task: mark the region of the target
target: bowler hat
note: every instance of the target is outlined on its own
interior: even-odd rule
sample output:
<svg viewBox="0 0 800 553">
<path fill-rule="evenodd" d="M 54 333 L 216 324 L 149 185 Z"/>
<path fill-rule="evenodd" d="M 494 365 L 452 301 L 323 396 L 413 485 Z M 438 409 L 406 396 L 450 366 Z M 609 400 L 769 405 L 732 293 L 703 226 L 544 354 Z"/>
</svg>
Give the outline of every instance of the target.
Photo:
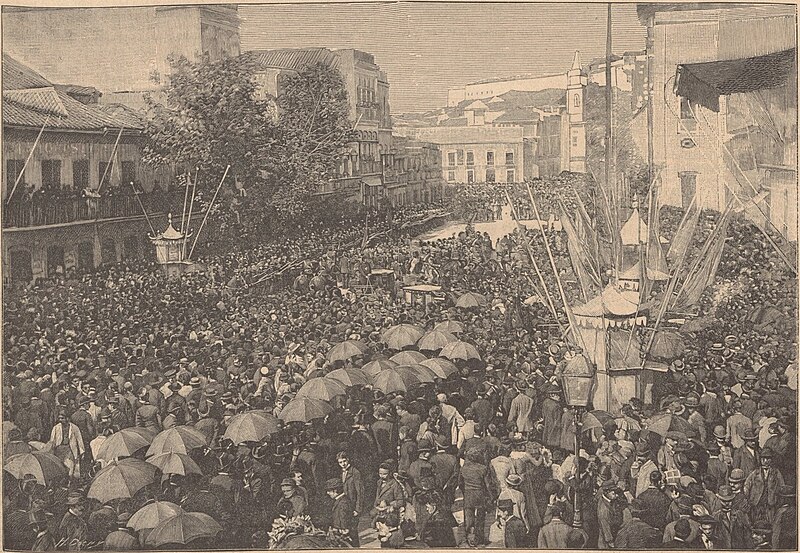
<svg viewBox="0 0 800 553">
<path fill-rule="evenodd" d="M 718 425 L 714 427 L 713 431 L 713 435 L 715 438 L 722 439 L 726 438 L 726 433 L 724 428 L 722 425 Z"/>
<path fill-rule="evenodd" d="M 732 501 L 735 497 L 729 485 L 721 485 L 718 490 L 717 497 L 722 501 Z"/>
<path fill-rule="evenodd" d="M 85 498 L 80 493 L 76 492 L 71 492 L 67 498 L 66 504 L 69 506 L 79 505 L 85 503 Z"/>
<path fill-rule="evenodd" d="M 740 436 L 743 440 L 748 441 L 753 441 L 758 440 L 758 433 L 755 428 L 751 427 L 743 431 Z"/>
<path fill-rule="evenodd" d="M 515 474 L 509 474 L 505 480 L 506 484 L 512 487 L 517 487 L 521 485 L 523 481 L 523 477 L 519 475 Z"/>
<path fill-rule="evenodd" d="M 728 478 L 730 482 L 743 482 L 745 479 L 745 475 L 742 469 L 737 468 L 732 470 Z"/>
</svg>

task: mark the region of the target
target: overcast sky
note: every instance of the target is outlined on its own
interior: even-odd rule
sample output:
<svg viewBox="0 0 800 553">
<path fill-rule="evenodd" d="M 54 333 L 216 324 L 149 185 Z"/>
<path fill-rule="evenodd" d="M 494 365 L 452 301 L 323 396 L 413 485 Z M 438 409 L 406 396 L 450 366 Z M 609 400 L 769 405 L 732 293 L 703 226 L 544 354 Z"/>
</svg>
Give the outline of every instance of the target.
<svg viewBox="0 0 800 553">
<path fill-rule="evenodd" d="M 584 61 L 605 55 L 606 6 L 601 4 L 469 3 L 431 2 L 388 2 L 380 3 L 240 5 L 242 50 L 297 47 L 355 48 L 373 53 L 377 62 L 388 75 L 391 93 L 390 100 L 393 112 L 421 111 L 446 105 L 447 89 L 478 80 L 521 74 L 551 74 L 568 70 L 575 50 L 580 50 Z M 644 49 L 645 30 L 636 17 L 635 4 L 616 4 L 613 9 L 614 53 Z"/>
</svg>

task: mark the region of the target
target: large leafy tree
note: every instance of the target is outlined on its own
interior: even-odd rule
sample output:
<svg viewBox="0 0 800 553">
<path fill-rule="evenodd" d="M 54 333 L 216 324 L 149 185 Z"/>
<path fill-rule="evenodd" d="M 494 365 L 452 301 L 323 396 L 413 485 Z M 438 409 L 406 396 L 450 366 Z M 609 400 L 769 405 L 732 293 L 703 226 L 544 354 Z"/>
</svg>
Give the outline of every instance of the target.
<svg viewBox="0 0 800 553">
<path fill-rule="evenodd" d="M 355 137 L 349 118 L 349 107 L 347 94 L 341 74 L 335 69 L 325 63 L 315 63 L 284 80 L 277 99 L 278 113 L 278 124 L 282 132 L 280 182 L 272 203 L 278 211 L 287 216 L 296 216 L 313 208 L 316 202 L 312 196 L 319 188 L 338 176 L 339 164 L 346 145 Z"/>
<path fill-rule="evenodd" d="M 226 239 L 259 241 L 265 233 L 302 215 L 309 216 L 329 210 L 336 197 L 320 201 L 314 195 L 321 185 L 336 177 L 342 151 L 352 136 L 346 90 L 340 73 L 325 64 L 313 65 L 284 80 L 278 99 L 260 93 L 255 77 L 255 60 L 248 55 L 212 62 L 205 59 L 195 63 L 182 58 L 172 59 L 169 81 L 158 96 L 148 99 L 146 129 L 150 140 L 144 151 L 144 160 L 154 164 L 171 164 L 193 179 L 198 174 L 198 206 L 207 207 L 228 164 L 232 167 L 212 211 L 206 236 L 225 243 Z M 247 197 L 241 199 L 234 182 L 245 188 Z"/>
<path fill-rule="evenodd" d="M 147 102 L 148 114 L 146 128 L 150 141 L 145 148 L 145 160 L 155 164 L 168 163 L 192 171 L 197 167 L 200 176 L 198 185 L 213 192 L 227 165 L 231 166 L 230 183 L 237 179 L 248 187 L 259 184 L 267 173 L 274 170 L 276 159 L 268 153 L 274 149 L 280 138 L 280 133 L 275 121 L 274 105 L 267 99 L 258 97 L 253 75 L 253 59 L 248 55 L 211 62 L 206 59 L 194 64 L 185 58 L 170 59 L 171 69 L 169 81 L 158 98 L 149 98 Z"/>
</svg>

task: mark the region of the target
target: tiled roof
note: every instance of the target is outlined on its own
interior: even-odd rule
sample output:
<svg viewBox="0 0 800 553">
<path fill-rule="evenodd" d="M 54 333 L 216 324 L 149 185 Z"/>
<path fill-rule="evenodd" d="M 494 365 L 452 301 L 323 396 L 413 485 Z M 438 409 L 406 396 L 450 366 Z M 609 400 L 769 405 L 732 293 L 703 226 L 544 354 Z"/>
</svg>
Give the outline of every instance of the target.
<svg viewBox="0 0 800 553">
<path fill-rule="evenodd" d="M 445 127 L 459 127 L 467 125 L 467 117 L 457 117 L 455 118 L 451 118 L 443 121 L 438 125 Z"/>
<path fill-rule="evenodd" d="M 137 117 L 136 121 L 127 110 L 125 113 L 114 113 L 112 106 L 103 106 L 95 104 L 85 105 L 62 92 L 54 89 L 50 89 L 63 107 L 65 115 L 54 112 L 48 101 L 44 101 L 39 105 L 31 105 L 31 102 L 22 103 L 16 100 L 20 91 L 6 91 L 3 96 L 3 125 L 39 128 L 46 124 L 46 128 L 52 130 L 102 130 L 108 128 L 119 128 L 123 127 L 133 130 L 141 130 L 143 126 Z"/>
<path fill-rule="evenodd" d="M 517 123 L 537 121 L 541 118 L 538 113 L 532 109 L 528 108 L 515 108 L 510 110 L 506 110 L 502 115 L 493 120 L 494 123 Z"/>
<path fill-rule="evenodd" d="M 143 129 L 142 119 L 134 110 L 118 105 L 84 104 L 70 96 L 65 90 L 75 85 L 63 87 L 54 85 L 33 70 L 4 54 L 3 59 L 3 83 L 2 114 L 4 126 L 10 126 L 40 128 L 45 125 L 48 130 L 72 130 L 93 131 L 111 128 L 137 130 Z"/>
<path fill-rule="evenodd" d="M 4 91 L 3 95 L 5 99 L 16 104 L 21 107 L 45 113 L 50 115 L 63 117 L 69 115 L 55 88 L 51 87 L 44 88 L 17 89 Z"/>
<path fill-rule="evenodd" d="M 339 56 L 331 50 L 324 48 L 306 48 L 302 49 L 286 49 L 254 51 L 251 54 L 255 56 L 256 63 L 263 68 L 273 68 L 290 69 L 299 71 L 310 65 L 320 62 L 324 63 L 335 69 L 339 64 Z"/>
<path fill-rule="evenodd" d="M 4 91 L 8 90 L 51 87 L 54 85 L 35 71 L 19 62 L 7 54 L 3 54 L 2 81 L 2 86 Z"/>
</svg>

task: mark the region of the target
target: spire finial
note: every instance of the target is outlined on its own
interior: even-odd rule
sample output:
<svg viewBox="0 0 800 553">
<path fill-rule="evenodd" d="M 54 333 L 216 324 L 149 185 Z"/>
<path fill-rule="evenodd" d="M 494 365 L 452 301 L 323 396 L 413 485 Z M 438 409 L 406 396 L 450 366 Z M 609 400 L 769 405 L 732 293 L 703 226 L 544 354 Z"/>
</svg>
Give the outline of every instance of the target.
<svg viewBox="0 0 800 553">
<path fill-rule="evenodd" d="M 170 211 L 168 214 L 168 226 L 172 226 L 172 214 Z"/>
<path fill-rule="evenodd" d="M 574 70 L 580 70 L 581 68 L 581 64 L 580 51 L 575 51 L 575 53 L 571 69 Z"/>
</svg>

